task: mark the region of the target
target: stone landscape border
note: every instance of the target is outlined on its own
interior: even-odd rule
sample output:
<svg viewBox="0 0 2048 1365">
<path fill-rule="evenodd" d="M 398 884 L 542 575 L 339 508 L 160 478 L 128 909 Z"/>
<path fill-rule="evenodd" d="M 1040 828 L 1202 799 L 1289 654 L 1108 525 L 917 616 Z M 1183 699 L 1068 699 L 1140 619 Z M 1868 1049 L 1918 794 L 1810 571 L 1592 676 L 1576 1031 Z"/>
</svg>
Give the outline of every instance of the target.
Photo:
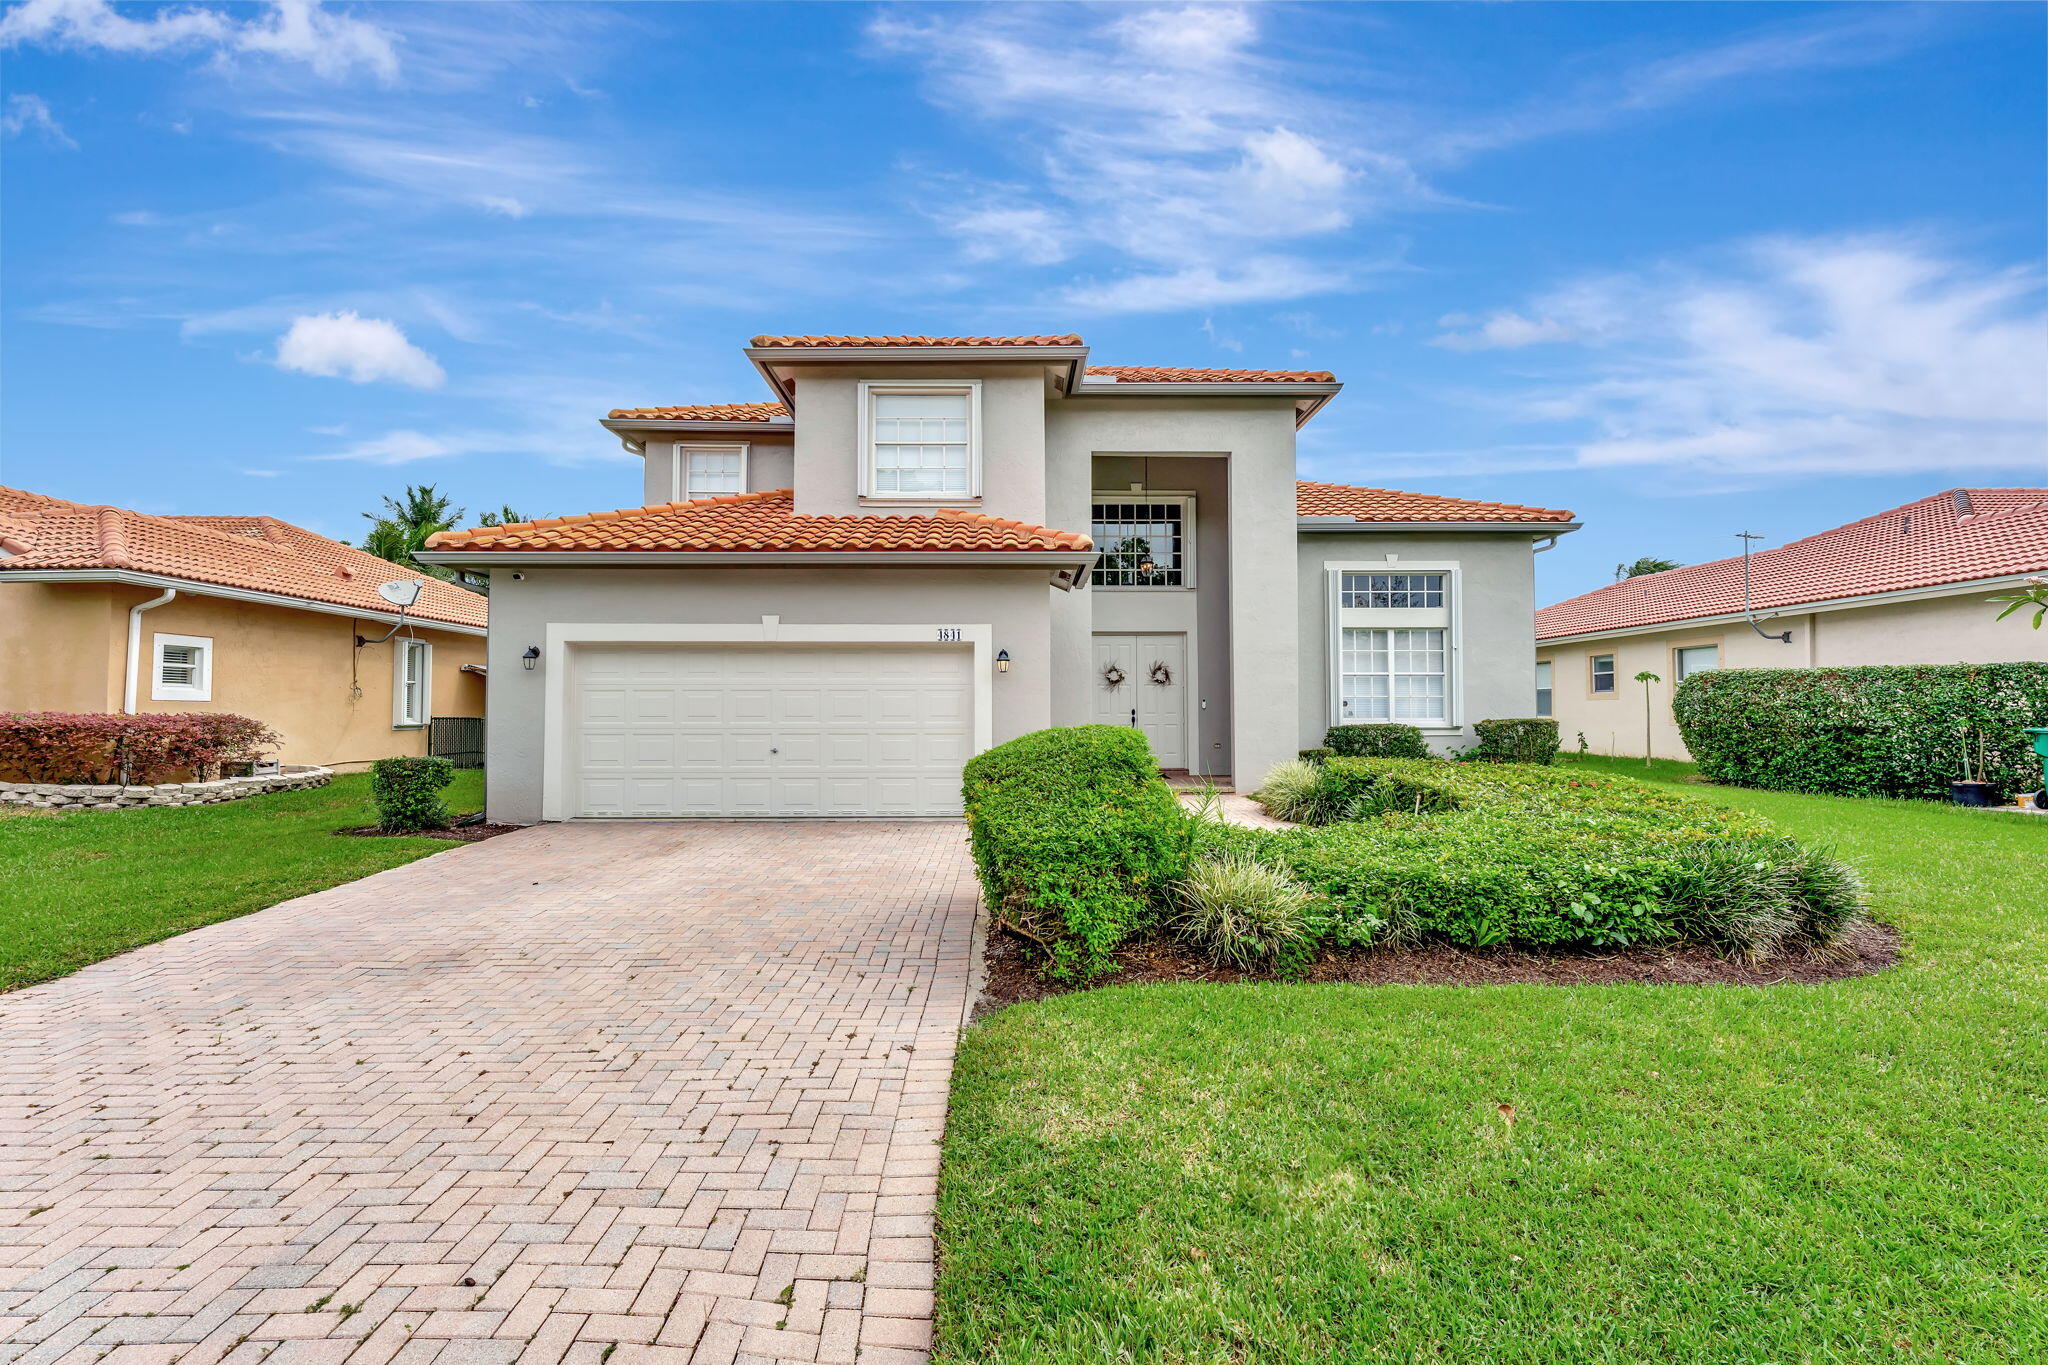
<svg viewBox="0 0 2048 1365">
<path fill-rule="evenodd" d="M 316 788 L 327 784 L 334 774 L 330 768 L 311 765 L 287 765 L 277 774 L 156 785 L 68 784 L 0 782 L 0 804 L 59 810 L 95 809 L 104 810 L 201 805 L 235 800 L 271 792 Z"/>
</svg>

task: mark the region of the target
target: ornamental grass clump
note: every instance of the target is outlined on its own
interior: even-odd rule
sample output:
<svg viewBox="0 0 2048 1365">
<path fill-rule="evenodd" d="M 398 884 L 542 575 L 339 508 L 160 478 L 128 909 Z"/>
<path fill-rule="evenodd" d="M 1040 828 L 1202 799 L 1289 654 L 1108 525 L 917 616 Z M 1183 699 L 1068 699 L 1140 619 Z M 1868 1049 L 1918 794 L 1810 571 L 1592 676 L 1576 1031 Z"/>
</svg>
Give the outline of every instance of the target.
<svg viewBox="0 0 2048 1365">
<path fill-rule="evenodd" d="M 1321 823 L 1325 815 L 1322 799 L 1322 769 L 1320 764 L 1306 759 L 1280 763 L 1269 771 L 1263 783 L 1251 795 L 1273 818 L 1298 823 Z"/>
<path fill-rule="evenodd" d="M 1196 861 L 1175 890 L 1175 909 L 1166 926 L 1174 935 L 1219 964 L 1245 968 L 1300 965 L 1311 956 L 1324 928 L 1317 895 L 1276 868 L 1241 856 L 1226 854 Z"/>
</svg>

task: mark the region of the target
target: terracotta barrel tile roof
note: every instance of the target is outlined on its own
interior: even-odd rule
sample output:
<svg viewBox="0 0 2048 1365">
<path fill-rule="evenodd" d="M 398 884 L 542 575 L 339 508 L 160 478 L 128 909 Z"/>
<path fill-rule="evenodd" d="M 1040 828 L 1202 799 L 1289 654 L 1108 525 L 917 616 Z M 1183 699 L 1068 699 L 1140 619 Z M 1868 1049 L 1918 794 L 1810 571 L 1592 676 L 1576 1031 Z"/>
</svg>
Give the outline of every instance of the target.
<svg viewBox="0 0 2048 1365">
<path fill-rule="evenodd" d="M 934 514 L 851 515 L 797 515 L 792 490 L 785 489 L 686 502 L 670 503 L 504 526 L 444 532 L 430 540 L 431 550 L 459 550 L 736 553 L 959 551 L 977 552 L 1089 550 L 1093 542 L 1086 536 L 963 510 L 940 509 Z"/>
<path fill-rule="evenodd" d="M 1071 334 L 1055 335 L 981 336 L 869 335 L 805 335 L 793 336 L 761 335 L 753 337 L 751 345 L 758 348 L 901 347 L 963 347 L 1080 346 L 1085 344 L 1079 336 Z"/>
<path fill-rule="evenodd" d="M 1802 604 L 2048 571 L 2048 487 L 1950 490 L 1751 556 L 1751 606 L 1776 611 Z M 1737 556 L 1628 579 L 1538 610 L 1537 637 L 1552 639 L 1588 633 L 1625 630 L 1742 612 L 1742 557 Z"/>
<path fill-rule="evenodd" d="M 361 551 L 271 517 L 213 516 L 157 516 L 109 506 L 80 504 L 9 488 L 0 488 L 0 577 L 21 570 L 114 569 L 282 595 L 389 615 L 394 608 L 375 591 L 381 583 L 423 577 Z M 487 598 L 438 579 L 426 578 L 418 604 L 408 613 L 417 618 L 476 627 L 487 624 Z"/>
<path fill-rule="evenodd" d="M 1297 485 L 1297 515 L 1303 517 L 1351 517 L 1363 522 L 1385 521 L 1506 522 L 1569 522 L 1575 515 L 1570 511 L 1382 489 L 1300 481 Z"/>
<path fill-rule="evenodd" d="M 1333 373 L 1325 371 L 1295 371 L 1124 366 L 1088 366 L 1085 373 L 1090 376 L 1114 379 L 1121 383 L 1156 383 L 1335 382 Z"/>
<path fill-rule="evenodd" d="M 750 402 L 746 403 L 712 404 L 612 409 L 607 418 L 614 420 L 637 419 L 753 422 L 785 420 L 791 415 L 787 404 L 775 402 Z"/>
</svg>

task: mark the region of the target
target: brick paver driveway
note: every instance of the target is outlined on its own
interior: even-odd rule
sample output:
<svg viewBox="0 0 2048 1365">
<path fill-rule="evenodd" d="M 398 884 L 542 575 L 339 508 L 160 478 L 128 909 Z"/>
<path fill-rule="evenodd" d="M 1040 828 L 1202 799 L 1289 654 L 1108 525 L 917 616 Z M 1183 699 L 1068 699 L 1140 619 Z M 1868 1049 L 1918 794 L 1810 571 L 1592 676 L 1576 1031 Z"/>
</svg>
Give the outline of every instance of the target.
<svg viewBox="0 0 2048 1365">
<path fill-rule="evenodd" d="M 976 895 L 958 823 L 561 824 L 520 831 L 143 949 L 0 1001 L 0 1085 L 6 1153 L 0 1173 L 0 1356 L 22 1363 L 319 1365 L 827 1361 L 922 1361 L 929 1337 L 937 1144 L 968 974 Z"/>
</svg>

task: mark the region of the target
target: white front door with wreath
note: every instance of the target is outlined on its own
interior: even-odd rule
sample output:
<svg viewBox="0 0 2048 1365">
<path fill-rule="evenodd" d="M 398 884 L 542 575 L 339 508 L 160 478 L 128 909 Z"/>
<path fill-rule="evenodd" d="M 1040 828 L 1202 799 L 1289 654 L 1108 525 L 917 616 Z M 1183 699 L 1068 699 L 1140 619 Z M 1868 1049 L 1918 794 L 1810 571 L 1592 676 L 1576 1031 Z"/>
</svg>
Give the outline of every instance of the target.
<svg viewBox="0 0 2048 1365">
<path fill-rule="evenodd" d="M 1098 634 L 1094 636 L 1093 718 L 1096 723 L 1134 726 L 1144 732 L 1162 769 L 1187 769 L 1189 752 L 1185 677 L 1187 657 L 1185 634 L 1145 633 L 1141 634 Z"/>
</svg>

